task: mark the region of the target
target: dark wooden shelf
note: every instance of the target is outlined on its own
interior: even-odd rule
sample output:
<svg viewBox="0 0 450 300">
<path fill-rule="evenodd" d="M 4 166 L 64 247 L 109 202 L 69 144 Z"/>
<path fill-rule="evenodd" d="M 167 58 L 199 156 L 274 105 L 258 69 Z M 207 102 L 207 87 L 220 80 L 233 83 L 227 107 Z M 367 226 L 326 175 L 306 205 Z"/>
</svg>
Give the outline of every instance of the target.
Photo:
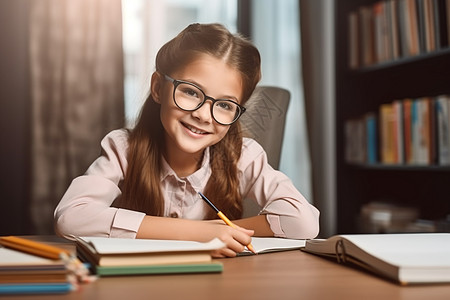
<svg viewBox="0 0 450 300">
<path fill-rule="evenodd" d="M 423 172 L 450 172 L 450 166 L 432 165 L 416 165 L 394 164 L 390 165 L 378 163 L 374 164 L 348 164 L 348 166 L 359 169 L 373 170 L 377 170 L 390 171 L 388 170 L 397 171 L 414 172 L 418 171 Z"/>
<path fill-rule="evenodd" d="M 415 63 L 425 62 L 429 60 L 439 59 L 442 57 L 447 57 L 450 53 L 450 46 L 445 48 L 441 48 L 431 52 L 423 53 L 415 56 L 403 57 L 394 60 L 382 62 L 371 65 L 349 70 L 350 73 L 365 73 L 374 71 L 387 70 L 387 71 L 392 68 L 399 67 Z"/>
<path fill-rule="evenodd" d="M 450 94 L 450 46 L 415 56 L 405 57 L 355 69 L 350 69 L 348 63 L 348 14 L 361 6 L 373 4 L 379 0 L 336 0 L 336 36 L 335 40 L 336 70 L 335 124 L 336 140 L 336 159 L 337 215 L 338 233 L 360 233 L 358 219 L 362 206 L 373 201 L 390 201 L 397 204 L 417 208 L 420 212 L 420 218 L 431 220 L 447 219 L 450 215 L 450 166 L 432 165 L 420 165 L 350 164 L 345 161 L 345 142 L 344 125 L 347 120 L 372 112 L 377 112 L 381 104 L 403 99 Z"/>
</svg>

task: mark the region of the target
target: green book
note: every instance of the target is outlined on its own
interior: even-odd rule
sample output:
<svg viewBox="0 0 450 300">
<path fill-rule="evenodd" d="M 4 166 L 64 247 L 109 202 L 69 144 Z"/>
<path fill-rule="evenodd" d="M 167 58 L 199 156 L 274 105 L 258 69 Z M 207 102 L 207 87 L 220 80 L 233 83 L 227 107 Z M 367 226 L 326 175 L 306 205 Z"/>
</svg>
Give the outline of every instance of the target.
<svg viewBox="0 0 450 300">
<path fill-rule="evenodd" d="M 136 266 L 99 266 L 95 267 L 95 271 L 98 276 L 109 276 L 132 275 L 143 275 L 160 274 L 201 273 L 219 273 L 223 271 L 223 264 L 219 262 L 213 262 L 215 261 L 207 263 L 191 264 L 156 265 Z"/>
</svg>

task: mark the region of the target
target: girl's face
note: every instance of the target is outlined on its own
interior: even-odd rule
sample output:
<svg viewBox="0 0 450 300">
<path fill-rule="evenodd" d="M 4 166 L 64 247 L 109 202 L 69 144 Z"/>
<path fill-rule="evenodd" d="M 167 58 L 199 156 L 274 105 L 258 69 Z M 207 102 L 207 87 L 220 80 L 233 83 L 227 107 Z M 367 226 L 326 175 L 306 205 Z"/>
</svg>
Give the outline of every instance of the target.
<svg viewBox="0 0 450 300">
<path fill-rule="evenodd" d="M 155 101 L 161 104 L 161 120 L 165 130 L 166 150 L 167 159 L 175 157 L 185 157 L 186 154 L 191 154 L 198 158 L 202 155 L 204 149 L 219 142 L 225 136 L 229 129 L 229 125 L 221 125 L 214 120 L 211 114 L 211 108 L 212 102 L 208 99 L 198 110 L 192 111 L 184 111 L 177 107 L 173 99 L 173 93 L 174 87 L 173 83 L 167 80 L 163 75 L 155 73 L 159 84 L 153 84 L 155 76 L 152 81 L 152 95 Z M 181 80 L 193 83 L 201 88 L 205 94 L 216 99 L 229 99 L 241 104 L 243 88 L 240 72 L 230 67 L 223 61 L 209 55 L 203 54 L 190 63 L 171 74 L 165 74 L 176 80 Z"/>
</svg>

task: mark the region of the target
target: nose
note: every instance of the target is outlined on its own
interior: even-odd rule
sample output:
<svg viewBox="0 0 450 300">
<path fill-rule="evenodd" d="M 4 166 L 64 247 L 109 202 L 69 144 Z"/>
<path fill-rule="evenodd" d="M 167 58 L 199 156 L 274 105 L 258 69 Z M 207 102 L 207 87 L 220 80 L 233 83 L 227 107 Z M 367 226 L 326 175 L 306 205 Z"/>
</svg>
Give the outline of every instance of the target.
<svg viewBox="0 0 450 300">
<path fill-rule="evenodd" d="M 202 122 L 206 122 L 208 123 L 212 122 L 211 108 L 212 102 L 210 101 L 205 101 L 201 107 L 191 113 L 193 117 L 197 119 Z"/>
</svg>

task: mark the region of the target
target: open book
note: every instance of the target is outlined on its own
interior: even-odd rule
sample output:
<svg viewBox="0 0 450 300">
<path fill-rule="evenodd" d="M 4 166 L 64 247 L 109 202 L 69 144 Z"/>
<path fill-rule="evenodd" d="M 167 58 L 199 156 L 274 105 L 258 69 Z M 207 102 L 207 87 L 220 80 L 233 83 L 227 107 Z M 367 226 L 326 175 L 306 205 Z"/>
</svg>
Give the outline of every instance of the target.
<svg viewBox="0 0 450 300">
<path fill-rule="evenodd" d="M 327 257 L 337 258 L 337 262 L 355 264 L 374 273 L 403 284 L 426 283 L 437 283 L 450 282 L 450 233 L 407 233 L 405 234 L 373 234 L 337 235 L 324 240 L 315 239 L 306 241 L 303 251 Z"/>
<path fill-rule="evenodd" d="M 305 240 L 291 239 L 282 238 L 262 237 L 252 237 L 252 242 L 251 242 L 256 253 L 259 254 L 274 252 L 293 250 L 298 250 L 305 246 Z M 245 248 L 244 252 L 239 253 L 238 256 L 253 255 L 254 253 Z"/>
<path fill-rule="evenodd" d="M 114 275 L 141 274 L 193 273 L 202 272 L 220 272 L 224 269 L 221 263 L 213 261 L 210 252 L 213 250 L 222 248 L 225 245 L 218 239 L 214 239 L 207 243 L 188 241 L 166 240 L 134 239 L 108 238 L 100 237 L 76 237 L 77 248 L 79 256 L 84 260 L 88 262 L 94 267 L 97 274 L 101 276 Z"/>
</svg>

